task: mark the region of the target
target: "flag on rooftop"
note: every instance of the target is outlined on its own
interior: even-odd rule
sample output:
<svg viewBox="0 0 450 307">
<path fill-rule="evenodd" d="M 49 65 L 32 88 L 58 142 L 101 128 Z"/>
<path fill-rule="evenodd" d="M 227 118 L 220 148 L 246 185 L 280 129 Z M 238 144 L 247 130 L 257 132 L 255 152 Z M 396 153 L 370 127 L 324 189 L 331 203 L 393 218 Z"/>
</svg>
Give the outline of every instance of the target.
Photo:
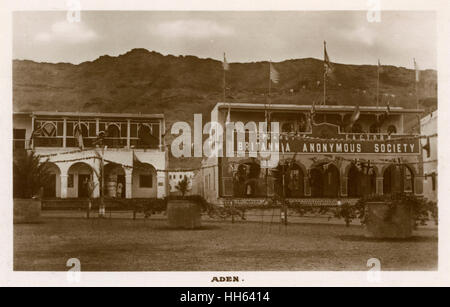
<svg viewBox="0 0 450 307">
<path fill-rule="evenodd" d="M 418 82 L 420 81 L 420 72 L 417 64 L 415 59 L 414 60 L 415 77 L 415 81 Z"/>
<path fill-rule="evenodd" d="M 270 80 L 275 83 L 278 83 L 279 81 L 279 74 L 277 70 L 273 67 L 272 63 L 270 63 Z"/>
<path fill-rule="evenodd" d="M 379 58 L 378 60 L 378 73 L 383 73 L 383 68 L 381 64 Z"/>
<path fill-rule="evenodd" d="M 226 59 L 225 52 L 224 54 L 223 65 L 223 69 L 226 71 L 230 70 L 229 69 L 229 65 Z"/>
<path fill-rule="evenodd" d="M 332 73 L 333 69 L 333 67 L 329 59 L 329 57 L 327 53 L 326 47 L 326 43 L 324 40 L 324 64 L 325 74 L 329 74 Z"/>
</svg>

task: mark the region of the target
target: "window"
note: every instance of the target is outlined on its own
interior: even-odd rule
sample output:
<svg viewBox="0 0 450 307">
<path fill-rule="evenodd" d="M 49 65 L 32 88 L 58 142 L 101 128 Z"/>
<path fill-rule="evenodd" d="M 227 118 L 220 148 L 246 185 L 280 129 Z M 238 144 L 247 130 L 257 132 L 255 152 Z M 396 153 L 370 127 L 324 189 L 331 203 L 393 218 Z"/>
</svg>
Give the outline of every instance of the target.
<svg viewBox="0 0 450 307">
<path fill-rule="evenodd" d="M 152 188 L 152 176 L 150 175 L 140 175 L 139 180 L 140 188 Z"/>
<path fill-rule="evenodd" d="M 74 176 L 73 174 L 69 174 L 68 176 L 68 180 L 67 184 L 68 188 L 73 188 L 74 186 Z"/>
<path fill-rule="evenodd" d="M 25 138 L 26 130 L 24 129 L 13 129 L 13 145 L 15 149 L 17 149 L 21 148 L 21 149 L 25 148 Z"/>
<path fill-rule="evenodd" d="M 73 122 L 67 122 L 66 126 L 67 124 L 66 132 L 68 137 L 70 137 L 74 135 L 74 126 Z"/>
<path fill-rule="evenodd" d="M 97 135 L 96 130 L 96 123 L 92 122 L 91 121 L 88 125 L 90 126 L 88 126 L 89 130 L 89 136 L 92 137 L 96 136 Z"/>
</svg>

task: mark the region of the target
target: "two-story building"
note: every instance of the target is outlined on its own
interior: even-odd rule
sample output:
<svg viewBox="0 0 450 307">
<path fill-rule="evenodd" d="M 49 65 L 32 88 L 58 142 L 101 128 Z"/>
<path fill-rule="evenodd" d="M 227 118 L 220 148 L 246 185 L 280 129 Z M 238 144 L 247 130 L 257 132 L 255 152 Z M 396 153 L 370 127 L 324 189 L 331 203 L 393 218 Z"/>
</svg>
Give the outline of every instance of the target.
<svg viewBox="0 0 450 307">
<path fill-rule="evenodd" d="M 104 170 L 103 183 L 105 196 L 120 198 L 164 198 L 168 193 L 168 179 L 166 170 L 168 158 L 162 134 L 165 128 L 164 114 L 91 113 L 65 112 L 18 112 L 13 114 L 13 129 L 14 149 L 32 149 L 41 157 L 41 161 L 48 161 L 52 175 L 49 183 L 44 189 L 44 197 L 51 198 L 83 198 L 88 196 L 88 188 L 87 181 L 93 183 L 93 197 L 99 197 L 101 182 L 100 183 L 102 165 Z"/>
<path fill-rule="evenodd" d="M 210 202 L 220 203 L 229 197 L 244 202 L 255 203 L 273 195 L 282 189 L 280 194 L 293 201 L 313 203 L 315 199 L 320 199 L 319 203 L 334 202 L 338 199 L 354 200 L 369 194 L 386 194 L 401 191 L 422 195 L 423 191 L 420 163 L 420 142 L 417 135 L 408 135 L 404 133 L 404 123 L 416 117 L 422 110 L 394 107 L 318 105 L 313 109 L 311 105 L 256 104 L 242 103 L 217 103 L 211 113 L 211 121 L 226 127 L 226 123 L 235 123 L 240 122 L 246 125 L 253 122 L 257 125 L 269 118 L 271 123 L 278 122 L 279 132 L 279 139 L 276 146 L 270 145 L 266 147 L 280 158 L 277 166 L 270 166 L 266 158 L 253 151 L 261 145 L 261 140 L 252 138 L 246 129 L 244 144 L 239 144 L 235 132 L 232 137 L 232 158 L 228 155 L 226 135 L 223 139 L 223 156 L 205 158 L 195 181 L 199 192 Z M 245 157 L 237 151 L 245 147 Z M 275 174 L 286 173 L 286 168 L 290 172 L 281 177 Z"/>
</svg>

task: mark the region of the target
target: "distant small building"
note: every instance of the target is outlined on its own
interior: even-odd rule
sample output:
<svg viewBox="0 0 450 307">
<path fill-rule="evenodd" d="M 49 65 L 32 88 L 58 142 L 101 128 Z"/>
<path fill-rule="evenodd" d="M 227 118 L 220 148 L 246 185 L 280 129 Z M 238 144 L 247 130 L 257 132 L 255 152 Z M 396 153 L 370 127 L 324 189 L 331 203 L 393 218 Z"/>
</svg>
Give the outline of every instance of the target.
<svg viewBox="0 0 450 307">
<path fill-rule="evenodd" d="M 438 191 L 437 186 L 438 170 L 437 172 L 438 167 L 437 158 L 438 160 L 437 143 L 437 137 L 432 135 L 434 135 L 437 133 L 437 121 L 438 115 L 436 110 L 421 119 L 421 134 L 427 136 L 427 138 L 422 140 L 422 144 L 425 148 L 423 149 L 424 173 L 423 188 L 424 186 L 424 196 L 428 199 L 433 201 L 437 201 L 437 195 Z"/>
<path fill-rule="evenodd" d="M 169 189 L 171 194 L 179 194 L 180 192 L 177 187 L 180 181 L 181 182 L 186 176 L 188 180 L 188 184 L 187 195 L 192 194 L 193 188 L 193 180 L 195 175 L 194 171 L 169 171 Z"/>
</svg>

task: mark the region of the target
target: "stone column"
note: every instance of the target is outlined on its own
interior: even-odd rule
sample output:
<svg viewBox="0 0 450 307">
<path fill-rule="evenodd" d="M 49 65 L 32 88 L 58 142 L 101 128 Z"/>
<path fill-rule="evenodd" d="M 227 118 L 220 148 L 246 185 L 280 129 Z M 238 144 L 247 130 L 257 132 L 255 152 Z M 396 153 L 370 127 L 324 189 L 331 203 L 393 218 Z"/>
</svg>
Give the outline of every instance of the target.
<svg viewBox="0 0 450 307">
<path fill-rule="evenodd" d="M 126 186 L 125 191 L 126 193 L 125 198 L 130 199 L 132 198 L 132 169 L 125 169 L 125 182 Z"/>
<path fill-rule="evenodd" d="M 383 184 L 384 178 L 382 177 L 377 177 L 376 180 L 376 194 L 379 195 L 383 195 Z"/>
<path fill-rule="evenodd" d="M 127 149 L 130 149 L 130 131 L 131 133 L 130 126 L 130 121 L 128 118 L 127 123 Z"/>
<path fill-rule="evenodd" d="M 66 148 L 67 131 L 67 120 L 68 119 L 64 118 L 63 123 L 63 148 Z"/>
<path fill-rule="evenodd" d="M 68 175 L 67 172 L 63 173 L 61 171 L 60 177 L 61 181 L 60 196 L 62 198 L 67 198 L 68 179 Z"/>
</svg>

